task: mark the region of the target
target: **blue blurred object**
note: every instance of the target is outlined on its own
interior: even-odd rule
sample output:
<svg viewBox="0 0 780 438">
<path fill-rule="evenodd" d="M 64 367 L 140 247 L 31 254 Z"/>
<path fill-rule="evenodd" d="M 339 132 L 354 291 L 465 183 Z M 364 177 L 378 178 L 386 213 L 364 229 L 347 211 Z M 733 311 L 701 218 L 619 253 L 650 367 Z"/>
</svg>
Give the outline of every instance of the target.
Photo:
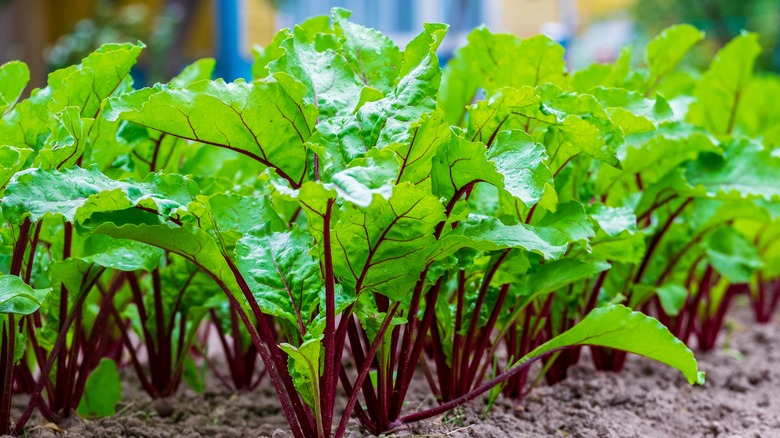
<svg viewBox="0 0 780 438">
<path fill-rule="evenodd" d="M 242 28 L 239 11 L 243 6 L 243 0 L 216 0 L 216 21 L 215 25 L 217 36 L 217 46 L 216 55 L 217 63 L 215 68 L 217 77 L 221 77 L 228 81 L 232 81 L 238 78 L 251 79 L 251 60 L 243 57 L 241 52 L 242 42 Z"/>
</svg>

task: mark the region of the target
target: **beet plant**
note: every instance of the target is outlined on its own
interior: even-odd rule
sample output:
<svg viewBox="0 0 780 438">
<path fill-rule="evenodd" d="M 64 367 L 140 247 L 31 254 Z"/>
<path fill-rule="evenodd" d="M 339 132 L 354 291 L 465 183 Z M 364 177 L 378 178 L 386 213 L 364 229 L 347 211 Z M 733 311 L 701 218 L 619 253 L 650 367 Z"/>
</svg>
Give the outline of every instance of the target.
<svg viewBox="0 0 780 438">
<path fill-rule="evenodd" d="M 145 389 L 154 395 L 174 392 L 178 384 L 189 344 L 198 327 L 197 310 L 207 302 L 198 269 L 187 269 L 184 260 L 175 261 L 156 248 L 102 236 L 84 236 L 73 231 L 74 212 L 63 204 L 59 210 L 46 208 L 48 188 L 38 193 L 43 204 L 32 203 L 23 211 L 4 208 L 3 257 L 9 260 L 7 271 L 31 287 L 54 290 L 37 310 L 17 321 L 23 336 L 18 344 L 21 357 L 15 368 L 16 389 L 29 393 L 30 401 L 14 427 L 20 430 L 37 408 L 48 421 L 59 421 L 77 411 L 83 416 L 112 414 L 120 392 L 116 364 L 127 350 Z M 133 168 L 131 157 L 142 158 L 136 134 L 120 130 L 120 123 L 110 122 L 102 116 L 103 100 L 132 90 L 130 71 L 143 45 L 105 45 L 78 65 L 51 73 L 46 88 L 33 91 L 31 97 L 5 109 L 0 130 L 4 145 L 3 166 L 3 191 L 15 170 L 62 171 L 78 166 L 90 166 L 109 174 L 144 173 Z M 134 330 L 146 341 L 153 377 L 149 384 L 145 380 L 130 335 Z M 196 285 L 200 294 L 187 301 L 182 298 L 186 284 Z M 136 313 L 123 314 L 127 301 L 135 301 Z M 14 203 L 14 193 L 3 193 L 3 202 Z M 20 90 L 27 84 L 25 75 L 16 78 Z M 184 76 L 197 78 L 195 67 L 184 71 Z M 160 143 L 154 152 L 166 149 Z"/>
<path fill-rule="evenodd" d="M 751 121 L 762 108 L 749 106 L 757 97 L 756 86 L 768 93 L 764 82 L 752 78 L 753 63 L 760 50 L 755 34 L 745 34 L 734 39 L 718 53 L 707 72 L 696 82 L 689 74 L 669 70 L 687 48 L 702 38 L 702 34 L 687 25 L 668 29 L 651 43 L 646 54 L 648 69 L 645 85 L 634 85 L 636 92 L 665 97 L 674 113 L 672 120 L 662 123 L 657 130 L 632 136 L 625 154 L 623 175 L 604 168 L 595 178 L 601 200 L 608 205 L 633 208 L 639 229 L 646 235 L 643 254 L 623 268 L 624 275 L 613 277 L 620 270 L 613 267 L 607 280 L 606 296 L 625 295 L 630 305 L 657 316 L 683 341 L 696 337 L 698 347 L 705 350 L 713 348 L 732 299 L 747 290 L 747 284 L 764 265 L 752 233 L 739 223 L 771 223 L 774 219 L 778 192 L 774 183 L 780 163 L 773 151 L 777 144 L 771 137 L 772 126 Z M 604 367 L 619 368 L 621 358 L 605 362 Z M 669 47 L 676 47 L 677 55 L 664 61 L 663 53 L 676 53 Z"/>
<path fill-rule="evenodd" d="M 89 400 L 82 400 L 92 374 L 116 374 L 116 367 L 101 359 L 115 357 L 120 353 L 110 336 L 109 311 L 113 298 L 125 281 L 124 270 L 139 268 L 147 263 L 150 255 L 147 250 L 131 243 L 116 245 L 103 238 L 85 239 L 74 234 L 71 222 L 39 210 L 22 218 L 4 208 L 4 256 L 10 259 L 9 273 L 22 279 L 25 284 L 53 289 L 48 299 L 40 303 L 40 307 L 17 322 L 23 336 L 18 344 L 23 355 L 16 368 L 18 386 L 31 392 L 30 403 L 17 424 L 24 425 L 35 407 L 50 421 L 56 421 L 78 410 L 85 415 L 95 413 Z M 5 150 L 3 168 L 13 170 L 28 168 L 55 170 L 88 163 L 108 171 L 119 148 L 98 148 L 103 141 L 113 145 L 117 125 L 105 121 L 100 114 L 101 101 L 111 95 L 131 89 L 129 71 L 141 49 L 142 45 L 106 45 L 78 65 L 51 73 L 46 89 L 34 90 L 30 98 L 5 108 L 0 130 Z M 27 76 L 11 75 L 3 79 L 20 90 L 26 86 Z M 118 392 L 118 384 L 104 390 L 106 395 Z M 89 293 L 98 288 L 104 292 L 104 298 Z M 3 175 L 3 189 L 13 172 Z"/>
</svg>

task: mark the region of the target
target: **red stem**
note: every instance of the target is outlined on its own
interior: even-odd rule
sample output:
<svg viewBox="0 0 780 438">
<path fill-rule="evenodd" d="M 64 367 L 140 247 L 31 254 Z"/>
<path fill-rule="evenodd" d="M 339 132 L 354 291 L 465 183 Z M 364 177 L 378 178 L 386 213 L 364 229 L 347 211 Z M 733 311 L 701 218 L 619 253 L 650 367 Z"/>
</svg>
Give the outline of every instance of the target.
<svg viewBox="0 0 780 438">
<path fill-rule="evenodd" d="M 482 283 L 472 315 L 469 327 L 466 336 L 466 340 L 462 350 L 461 369 L 459 375 L 459 381 L 456 387 L 459 388 L 459 392 L 466 392 L 467 388 L 465 385 L 468 383 L 467 373 L 470 368 L 470 359 L 472 351 L 472 343 L 483 304 L 490 284 L 494 276 L 512 249 L 506 249 L 501 254 L 483 279 Z M 479 362 L 481 357 L 474 355 L 472 359 L 473 362 Z"/>
<path fill-rule="evenodd" d="M 669 216 L 660 230 L 654 234 L 639 268 L 634 279 L 634 284 L 639 284 L 659 243 L 663 236 L 671 226 L 674 221 L 692 201 L 692 198 L 688 198 Z"/>
<path fill-rule="evenodd" d="M 422 324 L 414 341 L 411 354 L 404 364 L 408 366 L 419 363 L 427 337 L 426 335 L 432 325 L 435 314 L 435 303 L 437 302 L 444 277 L 440 277 L 431 288 L 426 296 L 426 307 L 423 318 Z M 396 402 L 391 407 L 393 410 L 390 417 L 393 421 L 400 415 L 400 411 L 412 380 L 414 367 L 404 369 L 409 371 L 398 377 L 401 381 L 400 394 Z M 437 389 L 436 393 L 441 394 Z"/>
<path fill-rule="evenodd" d="M 352 410 L 357 402 L 357 398 L 360 392 L 359 389 L 370 371 L 370 364 L 375 356 L 379 346 L 384 338 L 384 335 L 399 307 L 400 302 L 396 302 L 393 306 L 387 313 L 366 356 L 366 360 L 357 377 L 354 384 L 354 388 L 350 395 L 338 426 L 335 436 L 335 438 L 341 438 L 344 434 L 346 430 Z"/>
<path fill-rule="evenodd" d="M 323 345 L 325 357 L 324 372 L 321 379 L 322 393 L 322 414 L 323 427 L 327 435 L 330 436 L 335 399 L 335 385 L 338 374 L 338 367 L 336 354 L 335 301 L 335 280 L 330 230 L 333 205 L 334 201 L 332 199 L 328 201 L 323 219 L 323 234 L 325 281 L 325 327 L 323 337 Z"/>
<path fill-rule="evenodd" d="M 2 373 L 2 394 L 0 397 L 0 434 L 7 435 L 10 433 L 10 424 L 11 406 L 13 391 L 13 379 L 14 357 L 16 333 L 15 326 L 15 315 L 10 312 L 7 316 L 7 323 L 2 326 L 2 337 L 0 340 L 0 370 Z"/>
<path fill-rule="evenodd" d="M 511 284 L 503 284 L 500 290 L 499 295 L 489 319 L 486 325 L 483 329 L 481 338 L 477 347 L 474 351 L 474 359 L 468 371 L 467 380 L 466 380 L 469 389 L 473 384 L 477 371 L 479 365 L 482 360 L 490 339 L 490 334 L 492 333 L 499 314 L 501 311 L 509 290 Z M 487 362 L 491 362 L 491 358 L 488 358 Z"/>
<path fill-rule="evenodd" d="M 28 402 L 27 406 L 20 417 L 15 424 L 14 431 L 18 434 L 28 421 L 34 408 L 37 404 L 44 386 L 44 380 L 49 376 L 55 361 L 67 340 L 67 335 L 71 325 L 77 316 L 77 312 L 72 311 L 62 324 L 48 359 L 41 369 L 38 383 Z M 96 275 L 90 284 L 86 285 L 78 294 L 74 303 L 73 309 L 77 309 L 81 308 L 89 292 L 101 275 Z M 57 390 L 61 390 L 58 385 Z"/>
</svg>

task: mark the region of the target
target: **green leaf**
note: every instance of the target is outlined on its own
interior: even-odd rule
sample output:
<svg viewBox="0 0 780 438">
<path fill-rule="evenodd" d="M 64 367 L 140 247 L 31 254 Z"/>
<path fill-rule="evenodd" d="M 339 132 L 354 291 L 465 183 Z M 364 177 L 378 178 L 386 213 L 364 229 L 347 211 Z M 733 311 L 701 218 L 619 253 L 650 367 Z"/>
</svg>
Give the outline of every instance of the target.
<svg viewBox="0 0 780 438">
<path fill-rule="evenodd" d="M 14 275 L 0 275 L 0 314 L 13 314 L 26 315 L 31 314 L 38 310 L 51 290 L 51 288 L 39 289 L 34 289 L 28 285 L 20 278 Z"/>
<path fill-rule="evenodd" d="M 635 184 L 636 174 L 640 174 L 641 180 L 645 188 L 657 182 L 684 163 L 695 159 L 703 152 L 717 152 L 718 150 L 711 137 L 687 124 L 674 122 L 664 124 L 656 131 L 631 136 L 628 144 L 621 159 L 622 171 L 610 167 L 602 166 L 599 170 L 599 174 L 596 180 L 596 188 L 602 193 L 610 192 L 610 196 L 614 197 L 616 193 L 612 189 L 617 183 Z"/>
<path fill-rule="evenodd" d="M 93 124 L 92 119 L 82 119 L 80 113 L 80 107 L 69 106 L 54 115 L 49 126 L 51 134 L 35 159 L 34 166 L 46 169 L 57 169 L 74 166 L 82 157 L 89 143 L 88 134 Z"/>
<path fill-rule="evenodd" d="M 86 262 L 95 264 L 99 266 L 130 272 L 138 270 L 143 270 L 150 272 L 159 265 L 164 253 L 157 248 L 138 242 L 122 239 L 116 239 L 103 235 L 89 235 L 84 242 L 84 255 L 80 258 Z"/>
<path fill-rule="evenodd" d="M 706 242 L 706 253 L 710 263 L 716 271 L 727 278 L 733 283 L 741 283 L 748 282 L 754 272 L 762 267 L 763 263 L 757 250 L 744 236 L 731 227 L 721 227 L 709 235 Z"/>
<path fill-rule="evenodd" d="M 668 284 L 656 288 L 656 293 L 663 309 L 666 314 L 670 316 L 677 316 L 684 305 L 688 296 L 688 292 L 686 288 L 682 286 L 674 284 Z"/>
<path fill-rule="evenodd" d="M 566 81 L 565 74 L 564 48 L 545 36 L 539 35 L 523 40 L 509 34 L 493 34 L 485 27 L 480 27 L 471 32 L 468 37 L 468 44 L 456 51 L 454 58 L 445 67 L 439 99 L 439 105 L 444 111 L 448 122 L 459 125 L 465 120 L 465 107 L 473 102 L 481 89 L 489 93 L 503 87 L 510 87 L 535 86 L 549 83 L 559 86 L 564 86 Z"/>
<path fill-rule="evenodd" d="M 494 164 L 497 172 L 504 176 L 503 188 L 514 197 L 522 201 L 526 206 L 530 207 L 540 201 L 544 193 L 545 187 L 553 185 L 553 178 L 549 168 L 544 164 L 548 157 L 544 148 L 541 144 L 534 142 L 532 138 L 522 130 L 501 131 L 496 138 L 495 144 L 491 146 L 487 153 L 488 160 Z"/>
<path fill-rule="evenodd" d="M 309 41 L 304 29 L 296 26 L 292 32 L 292 36 L 284 40 L 279 47 L 285 52 L 279 59 L 269 64 L 268 69 L 284 87 L 288 85 L 287 77 L 291 76 L 306 87 L 306 102 L 318 108 L 320 117 L 326 120 L 337 115 L 350 114 L 356 105 L 361 86 L 352 67 L 344 56 L 331 49 L 320 52 L 315 48 L 315 44 Z"/>
<path fill-rule="evenodd" d="M 17 171 L 21 170 L 33 150 L 26 148 L 20 148 L 12 146 L 0 146 L 0 192 L 4 189 L 6 185 Z"/>
<path fill-rule="evenodd" d="M 450 201 L 456 193 L 463 190 L 469 183 L 486 182 L 499 188 L 503 187 L 503 178 L 496 170 L 494 164 L 488 161 L 485 147 L 482 143 L 471 142 L 459 135 L 453 134 L 448 143 L 441 146 L 433 159 L 431 174 L 431 179 L 433 194 Z"/>
<path fill-rule="evenodd" d="M 246 305 L 246 301 L 241 293 L 235 276 L 227 260 L 227 255 L 223 254 L 219 246 L 211 236 L 205 231 L 188 225 L 174 227 L 164 224 L 157 224 L 125 222 L 129 217 L 121 211 L 110 214 L 100 215 L 91 225 L 94 229 L 93 233 L 99 233 L 121 239 L 130 239 L 170 251 L 183 257 L 196 265 L 214 279 L 225 293 L 229 293 L 235 296 L 239 303 Z M 136 222 L 139 218 L 133 218 Z"/>
<path fill-rule="evenodd" d="M 433 192 L 436 196 L 449 200 L 471 183 L 484 182 L 506 191 L 512 196 L 528 205 L 533 205 L 542 197 L 545 186 L 553 181 L 549 170 L 542 162 L 546 157 L 544 152 L 528 135 L 521 131 L 500 132 L 495 149 L 486 149 L 483 143 L 469 141 L 457 134 L 452 135 L 449 142 L 441 145 L 432 161 L 431 180 Z"/>
<path fill-rule="evenodd" d="M 129 74 L 131 69 L 144 46 L 144 44 L 105 44 L 87 56 L 81 64 L 56 71 L 49 75 L 48 83 L 52 91 L 49 110 L 53 112 L 69 106 L 78 106 L 83 117 L 95 118 L 100 111 L 103 100 L 117 93 L 131 89 L 132 85 L 132 79 Z"/>
<path fill-rule="evenodd" d="M 392 160 L 399 164 L 397 182 L 408 182 L 414 184 L 419 184 L 429 178 L 431 171 L 432 160 L 441 145 L 446 144 L 450 139 L 451 134 L 450 125 L 444 122 L 442 110 L 437 110 L 432 113 L 423 115 L 417 122 L 411 125 L 412 133 L 411 140 L 407 142 L 396 143 L 389 145 L 383 149 L 373 149 L 366 155 L 377 160 Z"/>
<path fill-rule="evenodd" d="M 339 198 L 361 207 L 368 207 L 373 201 L 374 196 L 378 195 L 385 199 L 389 199 L 392 195 L 393 189 L 392 183 L 397 180 L 398 170 L 394 163 L 382 163 L 367 158 L 364 166 L 357 166 L 351 167 L 334 175 L 331 183 L 326 186 L 334 188 Z"/>
<path fill-rule="evenodd" d="M 320 403 L 319 377 L 321 372 L 320 369 L 320 358 L 322 347 L 321 338 L 314 338 L 306 341 L 298 347 L 285 343 L 279 344 L 280 349 L 288 354 L 288 364 L 295 388 L 304 401 L 308 405 L 313 408 Z"/>
<path fill-rule="evenodd" d="M 780 98 L 780 77 L 773 75 L 758 76 L 746 87 L 742 100 L 745 110 L 739 112 L 737 116 L 737 123 L 746 135 L 755 138 L 762 137 L 766 147 L 777 147 L 780 143 L 780 109 L 771 103 Z"/>
<path fill-rule="evenodd" d="M 672 109 L 664 98 L 660 96 L 656 96 L 655 100 L 646 99 L 639 93 L 619 88 L 606 88 L 598 87 L 590 91 L 607 110 L 611 120 L 622 128 L 623 134 L 628 135 L 655 130 L 656 126 L 662 122 L 671 119 L 673 115 Z"/>
<path fill-rule="evenodd" d="M 646 242 L 643 234 L 624 231 L 618 235 L 610 238 L 601 238 L 595 241 L 591 244 L 592 256 L 600 259 L 623 263 L 636 264 L 640 263 L 645 254 Z"/>
<path fill-rule="evenodd" d="M 481 251 L 490 251 L 509 248 L 520 248 L 540 255 L 547 259 L 555 259 L 563 256 L 568 246 L 566 235 L 553 228 L 535 227 L 521 223 L 514 225 L 505 225 L 495 218 L 473 216 L 463 221 L 459 221 L 455 229 L 443 235 L 429 251 L 427 260 L 440 260 L 462 248 L 470 248 Z"/>
<path fill-rule="evenodd" d="M 677 66 L 684 56 L 693 46 L 704 38 L 704 33 L 689 24 L 680 24 L 665 29 L 650 41 L 646 49 L 645 60 L 649 69 L 649 75 L 646 90 L 648 95 L 656 90 L 661 81 Z"/>
<path fill-rule="evenodd" d="M 572 88 L 579 92 L 587 92 L 598 86 L 609 87 L 619 87 L 624 85 L 626 77 L 629 73 L 632 55 L 632 46 L 626 46 L 621 51 L 616 61 L 612 64 L 606 64 L 594 63 L 574 73 L 572 79 Z"/>
<path fill-rule="evenodd" d="M 621 305 L 607 305 L 594 310 L 572 328 L 540 346 L 524 357 L 513 366 L 518 366 L 530 360 L 536 359 L 549 352 L 572 346 L 589 345 L 612 348 L 647 357 L 680 370 L 690 384 L 704 384 L 704 373 L 699 370 L 693 354 L 685 345 L 671 334 L 668 329 L 655 319 Z"/>
<path fill-rule="evenodd" d="M 541 227 L 557 230 L 567 236 L 569 242 L 576 242 L 586 247 L 589 247 L 589 240 L 595 236 L 595 232 L 582 204 L 575 201 L 571 201 L 564 204 L 560 204 L 556 212 L 546 214 L 538 224 Z"/>
<path fill-rule="evenodd" d="M 179 138 L 200 142 L 236 151 L 274 169 L 291 184 L 298 185 L 304 176 L 306 151 L 304 145 L 310 137 L 317 115 L 317 109 L 313 104 L 304 102 L 305 88 L 290 81 L 284 86 L 270 78 L 251 83 L 237 82 L 228 84 L 221 80 L 197 82 L 184 89 L 168 89 L 160 88 L 139 90 L 110 100 L 105 111 L 105 117 L 110 120 L 127 120 Z"/>
<path fill-rule="evenodd" d="M 424 268 L 425 255 L 435 240 L 433 235 L 434 227 L 444 219 L 444 209 L 436 198 L 409 184 L 404 183 L 395 187 L 391 198 L 387 200 L 377 195 L 368 208 L 346 203 L 338 213 L 338 221 L 331 234 L 334 247 L 334 270 L 344 288 L 350 293 L 359 294 L 366 290 L 384 295 L 396 301 L 404 301 Z"/>
<path fill-rule="evenodd" d="M 171 79 L 170 85 L 175 88 L 183 88 L 200 81 L 210 79 L 213 73 L 216 64 L 216 60 L 212 58 L 203 58 L 192 63 L 185 67 L 178 75 Z"/>
<path fill-rule="evenodd" d="M 3 64 L 0 68 L 0 116 L 6 113 L 8 109 L 13 107 L 27 85 L 30 75 L 29 69 L 24 62 L 14 61 Z"/>
<path fill-rule="evenodd" d="M 6 218 L 14 223 L 20 223 L 27 216 L 31 221 L 37 222 L 46 217 L 61 216 L 70 222 L 84 220 L 95 212 L 116 210 L 138 206 L 151 209 L 166 217 L 180 209 L 184 209 L 198 191 L 193 182 L 179 175 L 152 174 L 141 183 L 128 180 L 122 181 L 112 180 L 101 173 L 95 165 L 85 169 L 76 167 L 58 171 L 49 171 L 42 169 L 27 169 L 14 175 L 2 200 L 3 211 Z"/>
<path fill-rule="evenodd" d="M 549 153 L 555 159 L 548 165 L 552 168 L 557 168 L 568 162 L 571 158 L 582 152 L 619 169 L 621 165 L 616 155 L 617 148 L 623 144 L 624 138 L 622 130 L 609 117 L 605 110 L 594 96 L 565 92 L 552 84 L 548 84 L 541 87 L 541 98 L 544 103 L 544 107 L 541 113 L 554 115 L 554 121 L 549 121 L 550 116 L 538 118 L 543 122 L 548 124 L 552 123 L 554 128 L 560 133 L 562 140 L 555 151 Z"/>
<path fill-rule="evenodd" d="M 718 53 L 711 64 L 709 69 L 697 84 L 694 94 L 696 100 L 690 109 L 687 119 L 698 126 L 704 127 L 714 134 L 730 134 L 734 129 L 738 114 L 740 110 L 741 97 L 745 89 L 752 80 L 755 61 L 761 50 L 757 34 L 744 33 L 731 41 L 722 49 Z"/>
<path fill-rule="evenodd" d="M 77 412 L 84 417 L 106 417 L 116 414 L 116 405 L 122 400 L 122 393 L 121 382 L 117 367 L 115 362 L 107 358 L 103 358 L 87 379 L 82 399 L 78 406 Z"/>
<path fill-rule="evenodd" d="M 287 29 L 282 29 L 274 35 L 273 39 L 267 47 L 254 46 L 252 49 L 253 60 L 252 69 L 252 78 L 256 80 L 267 77 L 270 73 L 268 69 L 269 64 L 283 56 L 285 52 L 280 47 L 282 42 L 287 39 L 289 35 Z"/>
<path fill-rule="evenodd" d="M 316 312 L 320 292 L 324 284 L 320 271 L 319 261 L 309 253 L 314 246 L 313 238 L 304 230 L 296 226 L 290 232 L 253 232 L 243 237 L 238 241 L 235 252 L 237 266 L 247 281 L 258 304 L 265 313 L 284 318 L 294 327 L 303 332 Z"/>
<path fill-rule="evenodd" d="M 200 227 L 210 233 L 214 239 L 227 249 L 231 249 L 235 247 L 237 241 L 257 227 L 262 227 L 265 232 L 272 232 L 286 230 L 287 225 L 276 212 L 268 196 L 242 196 L 234 194 L 218 193 L 209 197 L 207 201 L 198 205 L 190 204 L 187 208 L 199 218 Z"/>
<path fill-rule="evenodd" d="M 532 118 L 552 124 L 558 120 L 550 114 L 540 114 L 541 101 L 533 87 L 525 86 L 519 88 L 501 88 L 492 93 L 488 99 L 482 100 L 468 107 L 468 124 L 467 137 L 474 141 L 480 141 L 487 146 L 491 146 L 500 130 L 527 129 Z"/>
<path fill-rule="evenodd" d="M 633 233 L 637 231 L 636 217 L 634 213 L 630 208 L 624 207 L 607 207 L 600 203 L 591 206 L 591 216 L 605 233 L 610 237 L 615 237 L 626 231 Z"/>
<path fill-rule="evenodd" d="M 366 149 L 372 147 L 381 148 L 391 144 L 406 141 L 411 138 L 410 120 L 418 121 L 423 114 L 431 112 L 435 109 L 441 74 L 436 51 L 446 32 L 446 25 L 427 23 L 423 32 L 410 42 L 404 53 L 404 59 L 400 66 L 399 76 L 394 88 L 382 99 L 364 104 L 356 114 Z"/>
<path fill-rule="evenodd" d="M 743 139 L 735 139 L 723 145 L 723 156 L 713 153 L 701 154 L 697 160 L 689 163 L 685 171 L 685 178 L 694 189 L 703 188 L 707 196 L 723 199 L 740 199 L 761 198 L 771 201 L 780 197 L 780 158 L 771 150 L 764 148 L 760 143 Z"/>
<path fill-rule="evenodd" d="M 531 274 L 526 279 L 531 296 L 535 296 L 559 290 L 565 286 L 595 275 L 610 268 L 610 264 L 604 261 L 590 260 L 586 260 L 571 258 L 550 261 L 541 265 Z"/>
<path fill-rule="evenodd" d="M 332 11 L 332 18 L 335 29 L 341 43 L 341 52 L 357 76 L 362 79 L 363 84 L 370 86 L 384 93 L 391 92 L 402 61 L 403 56 L 399 48 L 394 44 L 390 38 L 373 29 L 367 28 L 348 21 L 351 12 L 335 7 Z"/>
</svg>

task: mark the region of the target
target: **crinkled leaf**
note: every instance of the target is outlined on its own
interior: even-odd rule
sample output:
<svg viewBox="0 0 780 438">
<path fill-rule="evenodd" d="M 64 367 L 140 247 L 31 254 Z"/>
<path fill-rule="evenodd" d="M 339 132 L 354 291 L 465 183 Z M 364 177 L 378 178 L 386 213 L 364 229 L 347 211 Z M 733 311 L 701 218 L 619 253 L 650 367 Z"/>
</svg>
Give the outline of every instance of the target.
<svg viewBox="0 0 780 438">
<path fill-rule="evenodd" d="M 456 228 L 442 236 L 429 251 L 427 260 L 440 260 L 462 248 L 470 248 L 482 251 L 490 251 L 509 248 L 520 248 L 540 255 L 547 259 L 555 259 L 563 256 L 568 246 L 566 235 L 556 229 L 530 226 L 521 223 L 514 225 L 505 225 L 496 218 L 486 217 L 471 217 L 466 220 L 458 222 Z"/>
<path fill-rule="evenodd" d="M 75 106 L 79 108 L 80 116 L 88 118 L 95 118 L 99 114 L 103 100 L 119 93 L 129 91 L 132 87 L 132 79 L 129 74 L 131 69 L 144 46 L 144 44 L 105 44 L 87 56 L 80 64 L 55 71 L 49 75 L 48 82 L 51 95 L 48 109 L 52 112 L 57 112 L 66 107 Z"/>
<path fill-rule="evenodd" d="M 487 153 L 488 160 L 494 164 L 496 169 L 504 178 L 503 188 L 514 197 L 521 200 L 528 208 L 537 203 L 542 198 L 546 186 L 553 185 L 553 178 L 549 168 L 544 164 L 548 157 L 543 146 L 533 141 L 531 137 L 522 130 L 500 131 L 495 142 L 490 148 Z"/>
<path fill-rule="evenodd" d="M 200 142 L 236 151 L 274 169 L 292 184 L 299 184 L 304 175 L 306 151 L 304 145 L 311 135 L 317 113 L 316 106 L 302 102 L 305 91 L 303 84 L 295 86 L 291 80 L 284 87 L 278 82 L 268 79 L 250 83 L 238 82 L 228 84 L 221 80 L 196 82 L 186 89 L 144 89 L 111 99 L 104 115 L 110 120 L 122 119 L 181 138 Z"/>
<path fill-rule="evenodd" d="M 540 114 L 541 99 L 537 96 L 534 87 L 524 86 L 519 88 L 501 88 L 491 93 L 488 99 L 482 100 L 468 107 L 468 124 L 467 137 L 474 141 L 480 141 L 488 146 L 492 144 L 500 130 L 523 129 L 529 124 L 531 119 L 543 121 L 549 123 L 555 123 L 556 119 L 552 114 Z"/>
<path fill-rule="evenodd" d="M 635 213 L 629 208 L 625 207 L 608 207 L 601 204 L 595 204 L 591 209 L 591 216 L 605 233 L 610 237 L 615 237 L 625 231 L 633 234 L 637 228 Z"/>
<path fill-rule="evenodd" d="M 411 135 L 409 121 L 418 120 L 425 113 L 432 112 L 435 108 L 441 75 L 436 51 L 446 31 L 446 25 L 429 23 L 425 25 L 425 30 L 409 43 L 404 53 L 404 58 L 400 68 L 400 75 L 394 88 L 382 99 L 367 103 L 360 108 L 356 115 L 358 119 L 365 147 L 383 147 L 395 143 L 407 141 Z"/>
<path fill-rule="evenodd" d="M 480 90 L 490 93 L 499 88 L 508 87 L 536 86 L 547 83 L 563 86 L 566 81 L 565 75 L 564 48 L 545 36 L 539 35 L 523 40 L 513 35 L 492 33 L 485 27 L 480 27 L 471 32 L 468 37 L 468 43 L 457 51 L 444 70 L 441 90 L 439 96 L 439 104 L 445 112 L 447 120 L 451 123 L 460 125 L 465 118 L 465 107 L 476 99 Z"/>
<path fill-rule="evenodd" d="M 388 201 L 376 195 L 370 206 L 364 208 L 347 203 L 338 214 L 338 221 L 332 233 L 334 249 L 334 270 L 344 288 L 349 292 L 359 294 L 365 290 L 382 294 L 396 301 L 404 301 L 424 267 L 426 253 L 434 242 L 433 230 L 436 225 L 444 219 L 443 208 L 436 198 L 409 184 L 402 184 L 395 187 L 392 197 Z"/>
<path fill-rule="evenodd" d="M 309 41 L 304 29 L 297 27 L 292 30 L 292 36 L 284 40 L 279 47 L 285 52 L 279 59 L 269 64 L 268 68 L 271 74 L 276 76 L 282 85 L 286 86 L 288 82 L 285 78 L 289 75 L 304 85 L 307 91 L 305 99 L 309 104 L 314 105 L 318 108 L 320 117 L 326 120 L 331 117 L 350 113 L 355 107 L 361 86 L 352 67 L 342 55 L 331 49 L 320 52 L 316 49 L 314 43 Z"/>
<path fill-rule="evenodd" d="M 341 52 L 348 61 L 356 75 L 361 78 L 363 83 L 386 93 L 391 91 L 395 78 L 399 72 L 403 54 L 390 38 L 373 29 L 367 28 L 351 22 L 347 20 L 351 13 L 343 9 L 334 8 L 332 12 L 332 18 L 336 32 L 341 42 Z"/>
<path fill-rule="evenodd" d="M 152 174 L 141 183 L 128 180 L 124 181 L 112 180 L 101 173 L 95 166 L 85 169 L 76 167 L 58 171 L 49 171 L 41 169 L 27 169 L 16 174 L 8 186 L 2 201 L 3 211 L 6 218 L 15 223 L 20 223 L 25 217 L 29 217 L 31 221 L 36 222 L 47 216 L 62 216 L 68 221 L 81 221 L 96 212 L 109 211 L 138 206 L 155 210 L 166 217 L 179 209 L 184 208 L 197 193 L 197 187 L 188 179 L 179 175 Z"/>
<path fill-rule="evenodd" d="M 238 241 L 235 252 L 237 266 L 247 281 L 257 302 L 262 310 L 268 314 L 282 317 L 299 330 L 304 330 L 315 313 L 323 283 L 318 260 L 310 254 L 314 244 L 312 237 L 299 227 L 293 227 L 292 231 L 280 232 L 255 232 L 246 235 Z"/>
<path fill-rule="evenodd" d="M 545 215 L 538 224 L 541 227 L 557 230 L 568 237 L 569 242 L 577 242 L 584 246 L 589 247 L 589 240 L 595 236 L 595 232 L 582 204 L 575 201 L 571 201 L 564 204 L 559 205 L 556 212 Z"/>
<path fill-rule="evenodd" d="M 439 109 L 432 113 L 423 115 L 418 122 L 412 124 L 413 133 L 410 141 L 392 144 L 380 150 L 375 149 L 369 152 L 368 156 L 379 160 L 388 156 L 399 163 L 397 182 L 407 182 L 418 184 L 430 177 L 432 160 L 441 145 L 449 141 L 451 134 L 450 126 L 443 119 L 443 113 Z"/>
<path fill-rule="evenodd" d="M 25 162 L 32 152 L 32 150 L 25 148 L 20 148 L 12 146 L 0 146 L 0 190 L 2 190 L 10 180 L 13 175 L 23 167 Z"/>
</svg>

